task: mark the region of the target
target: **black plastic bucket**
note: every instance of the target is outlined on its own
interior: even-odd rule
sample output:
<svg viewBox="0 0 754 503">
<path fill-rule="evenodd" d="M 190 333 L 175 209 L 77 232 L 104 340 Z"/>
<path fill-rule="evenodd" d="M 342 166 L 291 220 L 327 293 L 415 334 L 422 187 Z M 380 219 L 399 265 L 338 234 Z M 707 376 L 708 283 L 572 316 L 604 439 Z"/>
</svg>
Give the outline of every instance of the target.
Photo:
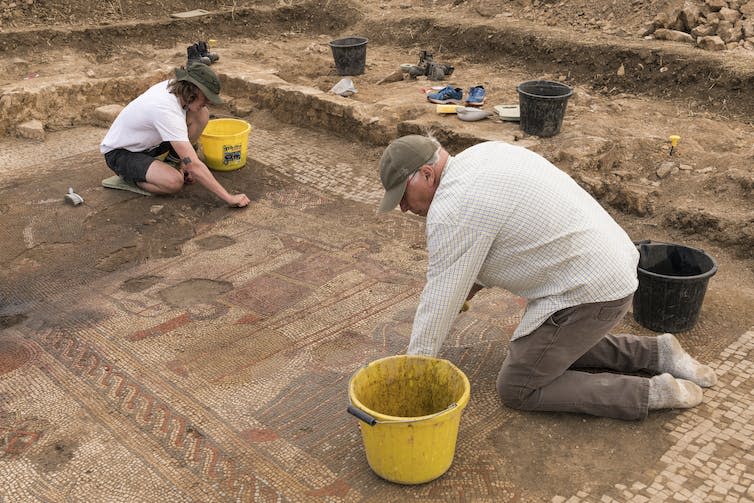
<svg viewBox="0 0 754 503">
<path fill-rule="evenodd" d="M 331 41 L 329 44 L 332 50 L 337 72 L 340 76 L 350 76 L 363 74 L 365 69 L 367 39 L 363 37 L 347 37 Z"/>
<path fill-rule="evenodd" d="M 519 97 L 520 119 L 520 127 L 525 133 L 542 137 L 554 136 L 559 133 L 565 113 L 568 99 L 573 93 L 573 89 L 569 86 L 558 82 L 543 80 L 534 80 L 521 83 L 517 87 Z"/>
<path fill-rule="evenodd" d="M 651 330 L 659 332 L 679 332 L 690 330 L 697 322 L 709 280 L 717 271 L 716 261 L 702 250 L 675 244 L 644 241 L 636 243 L 640 254 L 638 269 L 639 286 L 633 298 L 633 316 L 638 323 Z"/>
</svg>

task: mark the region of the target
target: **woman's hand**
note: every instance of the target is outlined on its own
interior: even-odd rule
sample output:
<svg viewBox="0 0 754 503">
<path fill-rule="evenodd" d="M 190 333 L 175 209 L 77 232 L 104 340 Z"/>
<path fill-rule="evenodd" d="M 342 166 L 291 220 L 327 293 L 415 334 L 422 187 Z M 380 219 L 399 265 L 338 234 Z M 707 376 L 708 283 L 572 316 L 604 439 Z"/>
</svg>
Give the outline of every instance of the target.
<svg viewBox="0 0 754 503">
<path fill-rule="evenodd" d="M 189 172 L 184 169 L 181 169 L 184 179 L 184 184 L 188 185 L 192 185 L 196 182 L 195 181 L 193 177 Z"/>
<path fill-rule="evenodd" d="M 244 194 L 237 194 L 231 196 L 227 203 L 232 207 L 245 207 L 250 203 L 250 199 Z"/>
</svg>

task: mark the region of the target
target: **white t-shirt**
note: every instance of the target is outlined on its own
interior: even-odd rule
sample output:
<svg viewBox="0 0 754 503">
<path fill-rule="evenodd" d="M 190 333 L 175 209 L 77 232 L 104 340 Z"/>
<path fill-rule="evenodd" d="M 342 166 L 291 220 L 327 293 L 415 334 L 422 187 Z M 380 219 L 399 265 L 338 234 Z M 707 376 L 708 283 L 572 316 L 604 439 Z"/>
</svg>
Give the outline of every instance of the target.
<svg viewBox="0 0 754 503">
<path fill-rule="evenodd" d="M 476 145 L 449 159 L 429 210 L 426 224 L 428 255 L 427 281 L 415 317 L 408 353 L 434 355 L 438 353 L 473 283 L 505 289 L 527 300 L 526 311 L 511 340 L 525 336 L 542 324 L 551 314 L 568 307 L 582 304 L 615 300 L 628 296 L 637 288 L 638 251 L 626 233 L 595 200 L 565 173 L 540 156 L 523 148 L 499 142 L 487 142 Z"/>
<path fill-rule="evenodd" d="M 135 152 L 142 152 L 157 146 L 164 141 L 189 141 L 186 120 L 186 111 L 181 107 L 179 98 L 168 91 L 168 81 L 163 81 L 151 87 L 127 105 L 116 118 L 100 145 L 100 151 L 104 154 L 112 150 L 120 148 Z"/>
</svg>

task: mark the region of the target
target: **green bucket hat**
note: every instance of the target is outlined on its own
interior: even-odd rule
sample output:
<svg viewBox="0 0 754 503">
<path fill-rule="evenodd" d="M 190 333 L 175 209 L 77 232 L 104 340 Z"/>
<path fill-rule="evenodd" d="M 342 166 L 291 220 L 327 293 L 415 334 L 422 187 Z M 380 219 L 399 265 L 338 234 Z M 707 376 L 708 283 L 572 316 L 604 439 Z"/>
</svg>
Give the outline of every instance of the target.
<svg viewBox="0 0 754 503">
<path fill-rule="evenodd" d="M 197 86 L 211 103 L 215 104 L 220 104 L 224 102 L 219 95 L 221 86 L 220 81 L 216 74 L 206 65 L 200 62 L 191 62 L 185 68 L 181 67 L 175 69 L 176 81 L 187 81 Z"/>
<path fill-rule="evenodd" d="M 408 135 L 397 139 L 390 143 L 383 153 L 380 162 L 380 176 L 382 184 L 386 192 L 383 198 L 378 211 L 382 213 L 392 210 L 399 204 L 404 195 L 409 178 L 432 158 L 437 149 L 437 145 L 426 136 L 416 135 Z"/>
</svg>

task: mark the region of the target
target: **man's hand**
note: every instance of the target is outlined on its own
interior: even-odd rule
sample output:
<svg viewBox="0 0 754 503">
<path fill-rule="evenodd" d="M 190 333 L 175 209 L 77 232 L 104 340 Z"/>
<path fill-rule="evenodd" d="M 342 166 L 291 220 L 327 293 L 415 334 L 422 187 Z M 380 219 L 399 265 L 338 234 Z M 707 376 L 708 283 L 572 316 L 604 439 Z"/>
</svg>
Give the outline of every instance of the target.
<svg viewBox="0 0 754 503">
<path fill-rule="evenodd" d="M 250 199 L 244 194 L 237 194 L 231 196 L 228 202 L 229 206 L 234 207 L 245 207 L 250 203 Z"/>
<path fill-rule="evenodd" d="M 468 301 L 470 300 L 475 296 L 478 291 L 484 288 L 484 286 L 480 284 L 476 283 L 474 283 L 466 299 Z"/>
<path fill-rule="evenodd" d="M 470 291 L 459 312 L 461 313 L 466 311 L 470 308 L 469 302 L 476 294 L 480 290 L 485 287 L 482 285 L 475 282 Z"/>
</svg>

